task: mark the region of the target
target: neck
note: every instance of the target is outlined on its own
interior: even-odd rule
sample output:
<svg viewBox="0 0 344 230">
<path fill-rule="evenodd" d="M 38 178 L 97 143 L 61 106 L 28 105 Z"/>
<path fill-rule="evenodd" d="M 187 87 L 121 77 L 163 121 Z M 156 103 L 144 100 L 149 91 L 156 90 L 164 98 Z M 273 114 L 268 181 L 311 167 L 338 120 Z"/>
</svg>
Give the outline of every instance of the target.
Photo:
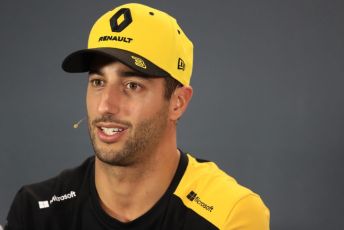
<svg viewBox="0 0 344 230">
<path fill-rule="evenodd" d="M 123 222 L 128 222 L 133 220 L 142 215 L 154 206 L 154 205 L 163 195 L 165 193 L 171 182 L 178 166 L 180 155 L 179 151 L 173 145 L 169 148 L 157 148 L 154 152 L 149 154 L 149 159 L 133 166 L 123 167 L 112 166 L 105 163 L 96 158 L 95 165 L 95 185 L 100 198 L 101 205 L 106 212 L 111 216 Z"/>
</svg>

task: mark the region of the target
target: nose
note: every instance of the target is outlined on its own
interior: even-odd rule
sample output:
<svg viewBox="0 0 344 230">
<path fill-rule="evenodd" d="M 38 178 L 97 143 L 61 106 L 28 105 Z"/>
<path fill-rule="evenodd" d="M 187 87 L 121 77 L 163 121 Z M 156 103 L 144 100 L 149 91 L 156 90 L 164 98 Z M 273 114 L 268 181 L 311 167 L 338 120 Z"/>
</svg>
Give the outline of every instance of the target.
<svg viewBox="0 0 344 230">
<path fill-rule="evenodd" d="M 106 87 L 102 92 L 98 106 L 98 112 L 103 115 L 105 115 L 112 114 L 110 115 L 118 114 L 120 111 L 121 96 L 119 90 L 114 87 Z"/>
</svg>

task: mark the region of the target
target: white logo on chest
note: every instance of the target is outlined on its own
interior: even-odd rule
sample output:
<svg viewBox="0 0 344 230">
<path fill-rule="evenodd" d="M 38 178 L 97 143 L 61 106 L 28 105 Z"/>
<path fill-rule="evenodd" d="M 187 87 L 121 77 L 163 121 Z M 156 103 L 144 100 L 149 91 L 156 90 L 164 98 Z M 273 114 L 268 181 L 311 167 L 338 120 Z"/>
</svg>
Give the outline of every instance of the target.
<svg viewBox="0 0 344 230">
<path fill-rule="evenodd" d="M 40 209 L 49 208 L 52 203 L 55 202 L 59 202 L 74 198 L 75 196 L 76 198 L 76 193 L 74 191 L 70 191 L 72 192 L 65 194 L 61 196 L 57 196 L 55 195 L 51 198 L 50 202 L 48 201 L 38 201 L 38 204 Z"/>
</svg>

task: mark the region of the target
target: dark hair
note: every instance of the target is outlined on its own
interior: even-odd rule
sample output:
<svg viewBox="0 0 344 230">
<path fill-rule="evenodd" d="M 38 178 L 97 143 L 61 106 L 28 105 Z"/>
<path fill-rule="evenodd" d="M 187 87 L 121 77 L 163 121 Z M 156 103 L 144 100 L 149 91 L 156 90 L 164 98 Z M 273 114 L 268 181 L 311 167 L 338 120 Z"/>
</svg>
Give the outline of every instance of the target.
<svg viewBox="0 0 344 230">
<path fill-rule="evenodd" d="M 166 77 L 165 78 L 165 91 L 164 96 L 166 100 L 169 100 L 171 98 L 172 94 L 175 90 L 177 87 L 181 87 L 182 85 L 181 83 L 172 77 L 168 77 L 170 76 Z"/>
</svg>

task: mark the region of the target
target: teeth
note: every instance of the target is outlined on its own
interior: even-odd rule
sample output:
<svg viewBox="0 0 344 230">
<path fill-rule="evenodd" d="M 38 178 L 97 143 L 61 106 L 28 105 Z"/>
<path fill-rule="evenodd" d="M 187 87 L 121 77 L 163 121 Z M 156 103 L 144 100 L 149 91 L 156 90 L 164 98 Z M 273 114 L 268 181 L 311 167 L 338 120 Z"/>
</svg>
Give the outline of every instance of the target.
<svg viewBox="0 0 344 230">
<path fill-rule="evenodd" d="M 113 135 L 119 132 L 123 131 L 123 129 L 119 128 L 109 128 L 101 127 L 102 131 L 106 134 L 109 135 Z"/>
</svg>

